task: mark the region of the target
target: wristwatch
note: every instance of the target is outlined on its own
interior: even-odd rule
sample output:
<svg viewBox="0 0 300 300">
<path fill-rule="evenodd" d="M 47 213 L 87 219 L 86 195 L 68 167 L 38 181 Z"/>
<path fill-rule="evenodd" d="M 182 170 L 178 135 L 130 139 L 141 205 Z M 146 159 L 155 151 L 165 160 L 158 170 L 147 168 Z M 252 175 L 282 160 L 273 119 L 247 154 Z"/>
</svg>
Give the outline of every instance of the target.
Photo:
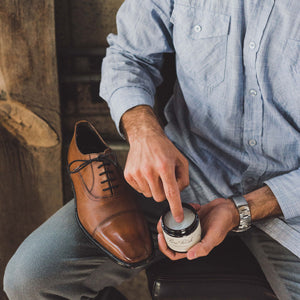
<svg viewBox="0 0 300 300">
<path fill-rule="evenodd" d="M 230 198 L 234 203 L 236 207 L 238 210 L 240 217 L 240 221 L 239 226 L 233 229 L 232 231 L 237 232 L 243 232 L 248 230 L 251 226 L 251 214 L 250 209 L 248 203 L 244 197 L 242 196 L 234 196 Z"/>
</svg>

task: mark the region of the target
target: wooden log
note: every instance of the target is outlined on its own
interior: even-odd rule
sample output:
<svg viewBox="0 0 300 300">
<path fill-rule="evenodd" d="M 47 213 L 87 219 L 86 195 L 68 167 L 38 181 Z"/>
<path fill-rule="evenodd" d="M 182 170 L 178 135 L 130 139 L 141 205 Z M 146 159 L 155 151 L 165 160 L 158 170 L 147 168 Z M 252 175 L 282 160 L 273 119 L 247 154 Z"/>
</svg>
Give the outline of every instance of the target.
<svg viewBox="0 0 300 300">
<path fill-rule="evenodd" d="M 63 203 L 61 171 L 61 137 L 60 108 L 57 78 L 54 17 L 54 0 L 33 0 L 29 1 L 15 0 L 0 0 L 0 7 L 0 229 L 0 271 L 1 285 L 4 268 L 8 260 L 26 236 L 58 209 Z M 4 299 L 4 295 L 0 293 L 0 299 Z"/>
</svg>

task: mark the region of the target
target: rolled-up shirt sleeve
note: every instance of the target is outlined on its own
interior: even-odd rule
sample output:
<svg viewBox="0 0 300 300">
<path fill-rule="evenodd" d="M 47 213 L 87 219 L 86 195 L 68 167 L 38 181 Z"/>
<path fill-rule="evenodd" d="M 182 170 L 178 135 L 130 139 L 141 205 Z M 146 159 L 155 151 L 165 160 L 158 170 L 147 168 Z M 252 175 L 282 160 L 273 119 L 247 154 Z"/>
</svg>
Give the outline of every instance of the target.
<svg viewBox="0 0 300 300">
<path fill-rule="evenodd" d="M 129 109 L 139 105 L 146 105 L 153 106 L 156 88 L 162 81 L 160 70 L 163 63 L 163 53 L 174 52 L 172 41 L 172 24 L 170 20 L 173 5 L 172 1 L 166 0 L 159 1 L 147 0 L 126 0 L 122 5 L 117 14 L 117 35 L 111 33 L 107 39 L 109 46 L 102 64 L 102 70 L 100 88 L 100 96 L 108 103 L 112 117 L 118 130 L 121 117 Z"/>
<path fill-rule="evenodd" d="M 265 182 L 270 188 L 274 194 L 280 206 L 283 213 L 284 218 L 287 220 L 300 216 L 300 168 L 290 172 L 273 178 L 266 181 Z"/>
</svg>

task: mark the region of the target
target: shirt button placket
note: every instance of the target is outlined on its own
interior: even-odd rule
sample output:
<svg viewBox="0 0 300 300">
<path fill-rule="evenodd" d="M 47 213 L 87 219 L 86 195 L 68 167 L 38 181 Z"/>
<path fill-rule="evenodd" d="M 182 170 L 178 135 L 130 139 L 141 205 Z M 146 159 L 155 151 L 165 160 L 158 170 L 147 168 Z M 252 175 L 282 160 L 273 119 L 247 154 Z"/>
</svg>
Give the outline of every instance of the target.
<svg viewBox="0 0 300 300">
<path fill-rule="evenodd" d="M 259 151 L 257 147 L 259 144 L 259 129 L 256 122 L 253 122 L 253 120 L 256 116 L 256 112 L 260 113 L 260 95 L 259 88 L 257 84 L 256 71 L 256 55 L 257 43 L 252 40 L 248 41 L 248 50 L 245 52 L 248 57 L 248 64 L 247 66 L 249 75 L 245 84 L 249 87 L 245 91 L 245 128 L 247 129 L 245 133 L 245 140 L 244 140 L 248 147 L 247 151 L 250 158 L 251 162 L 255 162 L 255 156 L 254 152 Z M 256 183 L 256 170 L 254 170 L 255 166 L 251 163 L 248 168 L 246 173 L 243 176 L 243 188 L 244 192 L 248 192 L 253 189 Z"/>
</svg>

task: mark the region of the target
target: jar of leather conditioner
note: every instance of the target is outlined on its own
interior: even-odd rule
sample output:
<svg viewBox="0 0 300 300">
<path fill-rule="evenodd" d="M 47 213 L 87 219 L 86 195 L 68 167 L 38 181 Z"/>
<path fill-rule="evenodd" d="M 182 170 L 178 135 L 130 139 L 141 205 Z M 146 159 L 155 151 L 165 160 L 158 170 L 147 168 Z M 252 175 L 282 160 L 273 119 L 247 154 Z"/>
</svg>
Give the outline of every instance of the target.
<svg viewBox="0 0 300 300">
<path fill-rule="evenodd" d="M 174 251 L 183 253 L 186 252 L 193 246 L 201 240 L 201 228 L 199 218 L 197 213 L 193 207 L 186 203 L 183 203 L 184 220 L 178 224 L 172 216 L 170 209 L 166 210 L 162 216 L 162 220 L 161 222 L 164 236 L 168 247 Z"/>
</svg>

